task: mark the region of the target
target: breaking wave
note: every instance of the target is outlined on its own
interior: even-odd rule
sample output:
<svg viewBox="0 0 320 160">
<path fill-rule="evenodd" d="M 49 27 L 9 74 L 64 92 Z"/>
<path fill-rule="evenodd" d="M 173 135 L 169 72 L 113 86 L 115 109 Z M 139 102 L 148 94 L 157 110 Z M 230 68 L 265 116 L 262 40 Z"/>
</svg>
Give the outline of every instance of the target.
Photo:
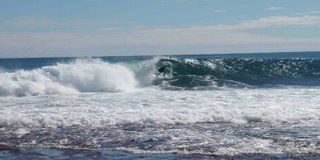
<svg viewBox="0 0 320 160">
<path fill-rule="evenodd" d="M 196 59 L 165 57 L 156 57 L 141 60 L 114 62 L 109 62 L 99 58 L 76 59 L 72 61 L 59 63 L 52 65 L 52 60 L 48 66 L 44 65 L 34 69 L 22 68 L 7 71 L 4 66 L 0 71 L 0 96 L 22 96 L 46 94 L 72 94 L 80 92 L 122 92 L 136 90 L 134 89 L 149 86 L 156 86 L 162 89 L 187 89 L 198 90 L 219 89 L 225 87 L 249 88 L 262 87 L 272 87 L 292 85 L 311 86 L 320 86 L 320 59 L 274 59 L 240 58 L 218 58 Z M 165 65 L 166 75 L 162 75 L 156 76 L 157 69 Z"/>
</svg>

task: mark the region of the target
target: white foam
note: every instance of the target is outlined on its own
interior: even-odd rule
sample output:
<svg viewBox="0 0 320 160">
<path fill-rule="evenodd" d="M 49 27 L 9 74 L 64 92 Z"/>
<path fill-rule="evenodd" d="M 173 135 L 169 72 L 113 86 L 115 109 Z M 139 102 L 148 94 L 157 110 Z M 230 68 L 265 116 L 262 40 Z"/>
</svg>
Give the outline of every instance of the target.
<svg viewBox="0 0 320 160">
<path fill-rule="evenodd" d="M 198 60 L 194 59 L 184 59 L 182 60 L 186 63 L 199 65 L 200 64 Z"/>
<path fill-rule="evenodd" d="M 136 81 L 134 73 L 123 65 L 117 64 L 111 64 L 100 60 L 88 59 L 83 59 L 67 64 L 58 64 L 53 66 L 49 66 L 38 69 L 30 70 L 29 71 L 21 70 L 13 72 L 0 72 L 0 96 L 21 96 L 45 94 L 67 94 L 81 92 L 111 92 L 130 91 L 136 88 L 138 82 Z"/>
<path fill-rule="evenodd" d="M 70 95 L 57 95 L 19 98 L 15 97 L 10 98 L 2 97 L 0 100 L 0 126 L 15 127 L 39 127 L 43 126 L 50 127 L 80 125 L 84 126 L 101 127 L 109 125 L 136 124 L 152 124 L 156 125 L 189 124 L 207 122 L 226 122 L 239 124 L 252 123 L 261 123 L 282 124 L 284 123 L 306 125 L 318 125 L 320 121 L 319 95 L 320 89 L 298 89 L 268 89 L 264 90 L 244 89 L 230 89 L 215 91 L 164 91 L 153 89 L 146 89 L 134 92 L 109 93 L 99 94 L 94 93 L 90 94 Z"/>
<path fill-rule="evenodd" d="M 0 73 L 0 96 L 25 96 L 30 95 L 47 94 L 64 93 L 68 94 L 69 93 L 75 93 L 78 91 L 77 90 L 71 87 L 65 86 L 60 84 L 59 82 L 55 81 L 40 69 L 36 70 L 28 71 L 23 71 L 23 70 L 12 73 L 4 72 L 6 73 Z"/>
</svg>

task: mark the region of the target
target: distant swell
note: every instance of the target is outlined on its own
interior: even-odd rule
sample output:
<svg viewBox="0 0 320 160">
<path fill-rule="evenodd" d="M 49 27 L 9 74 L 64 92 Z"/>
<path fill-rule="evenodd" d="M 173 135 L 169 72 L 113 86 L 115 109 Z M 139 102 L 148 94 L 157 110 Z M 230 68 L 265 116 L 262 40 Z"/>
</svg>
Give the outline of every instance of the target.
<svg viewBox="0 0 320 160">
<path fill-rule="evenodd" d="M 53 65 L 31 70 L 19 70 L 12 72 L 0 72 L 0 96 L 21 96 L 45 94 L 73 93 L 82 92 L 110 92 L 129 91 L 135 89 L 138 85 L 133 72 L 124 66 L 119 64 L 112 64 L 95 59 L 83 59 L 70 63 Z"/>
</svg>

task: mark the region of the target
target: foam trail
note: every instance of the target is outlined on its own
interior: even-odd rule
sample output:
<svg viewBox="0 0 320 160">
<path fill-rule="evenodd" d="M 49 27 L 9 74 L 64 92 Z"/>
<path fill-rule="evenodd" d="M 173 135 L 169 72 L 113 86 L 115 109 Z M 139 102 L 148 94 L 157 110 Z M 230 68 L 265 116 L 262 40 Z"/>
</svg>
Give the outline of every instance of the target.
<svg viewBox="0 0 320 160">
<path fill-rule="evenodd" d="M 112 64 L 95 59 L 83 59 L 67 64 L 59 64 L 52 66 L 48 66 L 28 71 L 22 70 L 11 72 L 4 72 L 0 73 L 0 96 L 21 96 L 45 94 L 58 94 L 60 93 L 65 94 L 81 92 L 114 92 L 129 91 L 135 89 L 138 83 L 135 78 L 134 73 L 124 66 L 119 64 Z"/>
<path fill-rule="evenodd" d="M 320 108 L 318 105 L 320 102 L 320 92 L 319 88 L 315 89 L 281 89 L 249 90 L 235 89 L 216 91 L 214 93 L 210 91 L 187 91 L 175 92 L 150 88 L 142 91 L 132 92 L 126 92 L 115 94 L 102 94 L 56 95 L 32 97 L 14 97 L 10 98 L 4 97 L 0 97 L 0 128 L 5 127 L 14 128 L 75 126 L 99 127 L 123 125 L 156 125 L 160 126 L 165 125 L 209 123 L 229 123 L 243 125 L 253 123 L 262 123 L 271 124 L 276 126 L 285 124 L 300 125 L 319 126 L 320 122 Z"/>
</svg>

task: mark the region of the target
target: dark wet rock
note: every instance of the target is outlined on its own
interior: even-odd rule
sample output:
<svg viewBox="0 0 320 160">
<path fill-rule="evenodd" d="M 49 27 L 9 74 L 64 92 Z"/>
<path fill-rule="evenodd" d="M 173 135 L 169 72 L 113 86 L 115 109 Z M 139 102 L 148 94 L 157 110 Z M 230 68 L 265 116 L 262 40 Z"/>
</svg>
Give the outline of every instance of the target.
<svg viewBox="0 0 320 160">
<path fill-rule="evenodd" d="M 11 144 L 0 142 L 0 150 L 11 150 L 15 149 L 12 144 Z"/>
</svg>

